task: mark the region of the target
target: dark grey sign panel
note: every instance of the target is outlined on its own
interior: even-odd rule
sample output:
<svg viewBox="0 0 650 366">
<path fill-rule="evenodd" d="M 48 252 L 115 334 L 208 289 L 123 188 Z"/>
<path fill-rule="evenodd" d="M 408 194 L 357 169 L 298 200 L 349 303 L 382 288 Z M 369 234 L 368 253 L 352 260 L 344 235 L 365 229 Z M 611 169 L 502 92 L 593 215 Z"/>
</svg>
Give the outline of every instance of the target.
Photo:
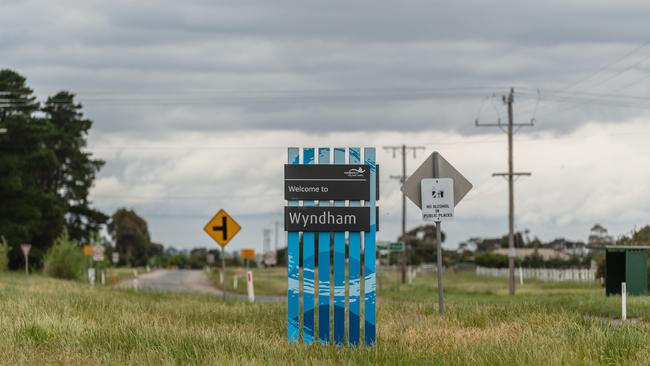
<svg viewBox="0 0 650 366">
<path fill-rule="evenodd" d="M 332 232 L 355 231 L 370 231 L 370 207 L 297 207 L 285 207 L 285 230 L 294 232 L 298 231 L 309 232 Z"/>
<path fill-rule="evenodd" d="M 370 194 L 370 167 L 366 165 L 297 165 L 285 164 L 284 187 L 286 200 L 369 200 Z M 378 171 L 376 176 L 379 182 Z M 379 192 L 379 186 L 376 191 Z"/>
</svg>

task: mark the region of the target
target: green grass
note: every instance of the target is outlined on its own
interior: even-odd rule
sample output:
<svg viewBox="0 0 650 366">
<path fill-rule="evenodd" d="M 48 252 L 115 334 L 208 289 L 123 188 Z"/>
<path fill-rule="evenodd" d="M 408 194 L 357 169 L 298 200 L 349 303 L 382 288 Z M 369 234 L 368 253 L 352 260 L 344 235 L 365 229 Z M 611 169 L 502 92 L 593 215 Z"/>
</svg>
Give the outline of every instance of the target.
<svg viewBox="0 0 650 366">
<path fill-rule="evenodd" d="M 255 294 L 258 295 L 286 295 L 287 291 L 287 271 L 286 267 L 279 267 L 266 269 L 260 268 L 250 268 L 253 273 Z M 246 269 L 241 267 L 237 268 L 229 268 L 226 268 L 226 277 L 225 279 L 226 291 L 236 293 L 243 294 L 247 294 L 246 273 Z M 218 269 L 214 269 L 209 275 L 211 283 L 216 287 L 221 289 L 221 285 L 219 282 L 219 273 Z M 238 275 L 238 288 L 234 288 L 233 276 Z"/>
<path fill-rule="evenodd" d="M 384 279 L 378 301 L 378 348 L 351 349 L 347 347 L 295 345 L 286 342 L 286 304 L 252 304 L 221 300 L 217 297 L 139 292 L 98 287 L 90 289 L 85 284 L 32 276 L 28 285 L 20 274 L 1 274 L 0 283 L 0 363 L 9 365 L 20 364 L 147 364 L 176 365 L 199 364 L 298 364 L 429 364 L 452 365 L 481 364 L 497 365 L 630 364 L 648 364 L 650 355 L 650 297 L 629 298 L 628 316 L 639 319 L 622 325 L 614 320 L 619 314 L 619 297 L 604 297 L 602 288 L 595 285 L 563 284 L 531 282 L 520 288 L 516 297 L 508 297 L 505 280 L 480 278 L 470 274 L 445 274 L 446 317 L 439 318 L 435 304 L 433 275 L 420 274 L 413 285 L 397 288 L 394 283 L 395 273 L 389 273 Z M 256 277 L 256 282 L 265 274 L 261 272 Z"/>
</svg>

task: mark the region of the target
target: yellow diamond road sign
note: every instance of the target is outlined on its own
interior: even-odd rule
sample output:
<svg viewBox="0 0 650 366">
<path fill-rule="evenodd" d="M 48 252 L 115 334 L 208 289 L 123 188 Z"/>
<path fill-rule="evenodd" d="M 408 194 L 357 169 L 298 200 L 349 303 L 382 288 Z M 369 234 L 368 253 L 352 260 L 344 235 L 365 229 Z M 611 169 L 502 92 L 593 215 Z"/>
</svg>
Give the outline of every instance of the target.
<svg viewBox="0 0 650 366">
<path fill-rule="evenodd" d="M 240 231 L 241 227 L 228 213 L 221 209 L 206 225 L 204 228 L 205 232 L 222 247 L 225 247 L 234 236 Z"/>
</svg>

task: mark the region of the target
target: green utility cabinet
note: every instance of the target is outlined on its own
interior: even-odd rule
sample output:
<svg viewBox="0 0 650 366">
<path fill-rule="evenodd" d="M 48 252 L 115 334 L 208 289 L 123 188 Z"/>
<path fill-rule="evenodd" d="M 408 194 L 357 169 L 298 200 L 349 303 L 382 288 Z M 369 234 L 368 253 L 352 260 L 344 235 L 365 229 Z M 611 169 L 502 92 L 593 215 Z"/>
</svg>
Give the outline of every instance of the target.
<svg viewBox="0 0 650 366">
<path fill-rule="evenodd" d="M 612 295 L 621 294 L 621 283 L 626 281 L 626 287 L 628 295 L 644 295 L 648 293 L 648 269 L 647 258 L 648 260 L 647 248 L 643 247 L 606 246 L 605 278 L 606 296 Z"/>
</svg>

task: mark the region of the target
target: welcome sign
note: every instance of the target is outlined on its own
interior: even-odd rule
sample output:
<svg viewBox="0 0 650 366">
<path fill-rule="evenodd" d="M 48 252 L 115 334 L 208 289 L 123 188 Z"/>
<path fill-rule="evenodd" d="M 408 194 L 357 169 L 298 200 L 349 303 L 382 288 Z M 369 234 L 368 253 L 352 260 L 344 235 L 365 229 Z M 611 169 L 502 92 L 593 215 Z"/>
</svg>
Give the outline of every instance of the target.
<svg viewBox="0 0 650 366">
<path fill-rule="evenodd" d="M 352 165 L 348 164 L 334 165 L 295 165 L 287 164 L 284 168 L 284 194 L 285 200 L 369 200 L 370 190 L 370 166 L 362 164 Z"/>
<path fill-rule="evenodd" d="M 364 207 L 329 207 L 325 208 L 317 207 L 285 207 L 285 231 L 366 231 L 370 230 L 370 208 Z"/>
<path fill-rule="evenodd" d="M 288 240 L 288 316 L 287 329 L 289 342 L 328 343 L 372 346 L 376 345 L 376 248 L 378 184 L 378 175 L 374 148 L 289 148 L 284 182 L 285 198 L 287 202 L 285 209 L 285 228 Z M 334 319 L 330 330 L 330 310 L 332 306 Z M 314 263 L 316 250 L 318 250 L 318 263 Z M 362 301 L 364 306 L 363 315 L 360 310 Z M 302 277 L 300 269 L 301 262 L 303 266 Z M 317 322 L 314 316 L 318 309 Z"/>
</svg>

